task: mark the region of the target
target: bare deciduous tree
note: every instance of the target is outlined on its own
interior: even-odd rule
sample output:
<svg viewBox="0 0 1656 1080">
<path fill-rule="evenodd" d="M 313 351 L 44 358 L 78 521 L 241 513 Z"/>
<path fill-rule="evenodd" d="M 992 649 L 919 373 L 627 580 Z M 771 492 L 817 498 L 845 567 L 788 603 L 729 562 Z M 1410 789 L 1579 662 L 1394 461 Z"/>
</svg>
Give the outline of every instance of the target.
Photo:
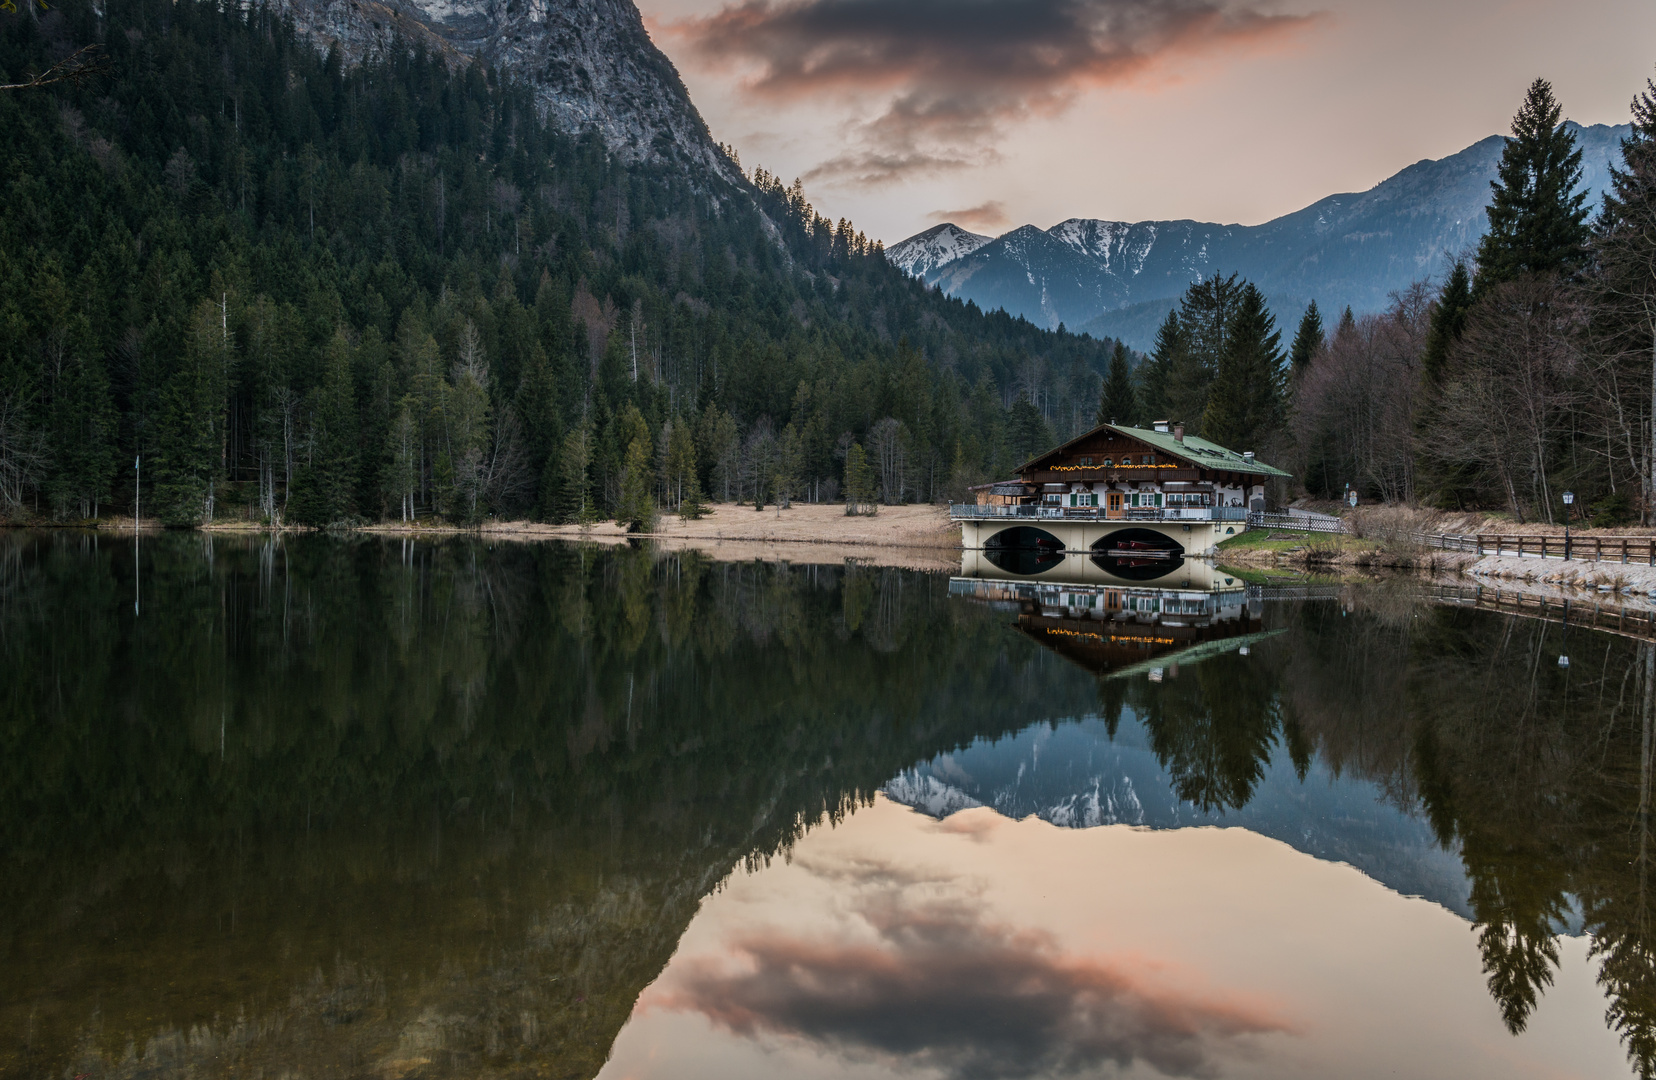
<svg viewBox="0 0 1656 1080">
<path fill-rule="evenodd" d="M 756 502 L 763 503 L 770 494 L 775 476 L 778 445 L 773 423 L 768 416 L 761 416 L 752 426 L 742 446 L 740 475 L 742 486 L 751 492 Z"/>
<path fill-rule="evenodd" d="M 31 76 L 20 82 L 0 85 L 0 91 L 11 91 L 41 88 L 62 82 L 79 82 L 92 77 L 102 77 L 110 75 L 113 69 L 102 45 L 95 43 L 84 46 L 40 73 Z M 5 0 L 0 6 L 0 10 L 16 11 L 15 4 L 10 0 Z"/>
<path fill-rule="evenodd" d="M 1415 445 L 1414 420 L 1419 364 L 1428 328 L 1431 291 L 1426 282 L 1418 282 L 1392 297 L 1392 307 L 1385 314 L 1365 316 L 1342 330 L 1314 357 L 1296 388 L 1292 427 L 1305 462 L 1301 473 L 1322 477 L 1325 485 L 1349 482 L 1373 491 L 1388 501 L 1408 501 L 1415 496 Z"/>
<path fill-rule="evenodd" d="M 1549 281 L 1526 279 L 1492 288 L 1470 313 L 1464 335 L 1451 354 L 1450 372 L 1430 435 L 1433 451 L 1446 461 L 1467 467 L 1501 490 L 1520 522 L 1527 504 L 1549 523 L 1553 521 L 1553 475 L 1559 466 L 1557 449 L 1578 401 L 1576 352 L 1569 345 L 1568 311 L 1559 285 Z"/>
<path fill-rule="evenodd" d="M 894 418 L 886 417 L 873 425 L 869 432 L 868 440 L 880 481 L 882 501 L 890 505 L 902 502 L 906 494 L 908 443 L 906 426 Z"/>
<path fill-rule="evenodd" d="M 26 392 L 19 387 L 0 387 L 0 509 L 15 511 L 22 509 L 25 489 L 38 487 L 44 479 L 50 460 L 45 432 L 29 423 L 30 410 Z"/>
</svg>

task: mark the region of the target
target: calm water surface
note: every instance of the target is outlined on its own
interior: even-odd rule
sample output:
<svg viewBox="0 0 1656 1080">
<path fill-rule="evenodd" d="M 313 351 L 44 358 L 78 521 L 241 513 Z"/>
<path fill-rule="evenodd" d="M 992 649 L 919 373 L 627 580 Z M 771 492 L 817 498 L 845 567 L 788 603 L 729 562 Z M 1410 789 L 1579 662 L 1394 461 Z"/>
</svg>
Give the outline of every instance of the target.
<svg viewBox="0 0 1656 1080">
<path fill-rule="evenodd" d="M 1092 564 L 1014 575 L 970 560 L 955 577 L 844 565 L 736 564 L 638 549 L 325 539 L 126 538 L 0 533 L 0 1077 L 1005 1077 L 1650 1076 L 1656 1063 L 1656 927 L 1647 893 L 1655 656 L 1638 640 L 1451 604 L 1410 584 L 1277 595 L 1195 561 L 1155 580 L 1124 580 Z"/>
</svg>

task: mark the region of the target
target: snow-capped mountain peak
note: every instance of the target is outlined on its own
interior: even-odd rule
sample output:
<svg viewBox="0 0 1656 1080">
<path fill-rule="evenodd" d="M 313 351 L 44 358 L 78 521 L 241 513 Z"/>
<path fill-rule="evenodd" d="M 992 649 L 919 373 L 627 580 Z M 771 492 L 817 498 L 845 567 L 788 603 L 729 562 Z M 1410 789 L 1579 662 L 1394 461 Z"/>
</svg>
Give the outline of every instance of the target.
<svg viewBox="0 0 1656 1080">
<path fill-rule="evenodd" d="M 910 275 L 924 277 L 937 268 L 973 253 L 990 242 L 993 238 L 965 231 L 952 223 L 942 223 L 886 249 L 889 260 Z"/>
</svg>

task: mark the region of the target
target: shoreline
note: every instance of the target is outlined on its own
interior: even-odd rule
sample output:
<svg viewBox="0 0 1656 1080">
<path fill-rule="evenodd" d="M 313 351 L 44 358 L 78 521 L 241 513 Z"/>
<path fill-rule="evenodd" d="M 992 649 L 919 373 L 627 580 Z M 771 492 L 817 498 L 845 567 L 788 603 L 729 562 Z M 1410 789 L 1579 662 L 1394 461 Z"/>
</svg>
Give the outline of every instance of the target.
<svg viewBox="0 0 1656 1080">
<path fill-rule="evenodd" d="M 926 504 L 881 507 L 877 515 L 845 515 L 843 504 L 798 503 L 783 511 L 773 507 L 760 511 L 733 504 L 714 504 L 704 516 L 690 522 L 664 512 L 654 532 L 630 533 L 612 521 L 581 525 L 558 525 L 527 521 L 488 521 L 472 526 L 427 522 L 380 522 L 343 528 L 337 532 L 391 538 L 427 538 L 465 537 L 521 543 L 550 541 L 620 545 L 643 540 L 669 551 L 700 550 L 724 560 L 778 559 L 785 562 L 854 562 L 869 565 L 935 571 L 959 571 L 961 546 L 958 526 L 950 521 L 946 507 Z M 247 521 L 223 520 L 172 531 L 155 519 L 145 519 L 135 532 L 148 535 L 174 531 L 223 536 L 280 536 L 326 532 L 309 526 L 285 525 L 278 527 Z M 11 523 L 3 528 L 22 530 L 88 530 L 124 535 L 135 531 L 131 517 L 76 523 Z"/>
</svg>

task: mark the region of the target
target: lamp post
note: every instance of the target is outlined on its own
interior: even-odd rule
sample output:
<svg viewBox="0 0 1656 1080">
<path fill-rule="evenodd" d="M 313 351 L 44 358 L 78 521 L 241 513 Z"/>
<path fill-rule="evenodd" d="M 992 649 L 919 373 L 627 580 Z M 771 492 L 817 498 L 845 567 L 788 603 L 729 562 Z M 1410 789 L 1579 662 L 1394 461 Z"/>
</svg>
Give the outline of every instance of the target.
<svg viewBox="0 0 1656 1080">
<path fill-rule="evenodd" d="M 1567 561 L 1571 558 L 1571 546 L 1569 532 L 1569 522 L 1570 508 L 1573 504 L 1575 497 L 1572 491 L 1566 490 L 1561 497 L 1565 507 L 1564 520 L 1564 527 L 1565 549 L 1564 556 Z"/>
</svg>

